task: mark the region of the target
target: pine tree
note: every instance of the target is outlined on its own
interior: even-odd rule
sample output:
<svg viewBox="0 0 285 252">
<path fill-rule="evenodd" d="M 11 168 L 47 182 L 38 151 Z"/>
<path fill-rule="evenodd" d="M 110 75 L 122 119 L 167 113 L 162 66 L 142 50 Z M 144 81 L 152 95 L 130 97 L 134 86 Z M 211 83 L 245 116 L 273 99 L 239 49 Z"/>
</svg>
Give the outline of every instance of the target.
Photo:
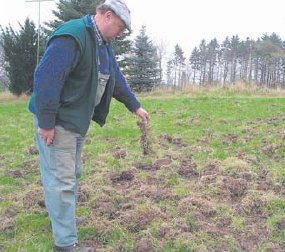
<svg viewBox="0 0 285 252">
<path fill-rule="evenodd" d="M 157 56 L 156 48 L 154 47 L 152 42 L 146 34 L 146 28 L 147 27 L 143 26 L 140 31 L 139 35 L 135 39 L 134 46 L 132 51 L 132 55 L 130 58 L 129 78 L 131 87 L 137 91 L 150 91 L 154 85 L 160 82 L 159 75 L 160 77 L 159 66 L 159 60 Z"/>
<path fill-rule="evenodd" d="M 197 47 L 196 46 L 193 50 L 189 59 L 190 65 L 191 63 L 191 67 L 193 70 L 193 77 L 192 82 L 195 83 L 196 81 L 196 75 L 197 73 L 200 69 L 200 60 L 201 62 L 199 51 Z"/>
<path fill-rule="evenodd" d="M 182 88 L 183 84 L 183 79 L 182 77 L 184 72 L 185 60 L 184 53 L 181 47 L 177 44 L 175 47 L 174 58 L 174 72 L 175 70 L 174 77 L 174 85 Z"/>
<path fill-rule="evenodd" d="M 2 35 L 1 36 L 1 45 L 3 46 L 4 54 L 4 67 L 10 81 L 9 89 L 13 94 L 20 95 L 23 93 L 29 94 L 32 92 L 33 82 L 33 73 L 36 66 L 36 62 L 37 48 L 36 44 L 37 38 L 37 32 L 35 28 L 35 24 L 27 18 L 25 21 L 24 25 L 20 25 L 20 30 L 17 32 L 14 31 L 11 26 L 6 27 L 5 31 L 1 26 Z"/>
</svg>

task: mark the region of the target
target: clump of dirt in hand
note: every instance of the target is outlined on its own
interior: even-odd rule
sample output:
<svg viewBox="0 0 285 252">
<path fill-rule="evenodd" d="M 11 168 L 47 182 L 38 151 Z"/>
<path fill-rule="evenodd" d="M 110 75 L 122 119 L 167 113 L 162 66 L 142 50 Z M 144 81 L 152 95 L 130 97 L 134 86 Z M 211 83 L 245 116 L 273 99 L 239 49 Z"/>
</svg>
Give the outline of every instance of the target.
<svg viewBox="0 0 285 252">
<path fill-rule="evenodd" d="M 137 121 L 137 125 L 139 126 L 141 132 L 140 141 L 141 147 L 143 151 L 143 155 L 150 155 L 153 151 L 151 145 L 150 127 L 150 124 L 148 120 L 148 122 L 142 121 L 138 122 Z"/>
</svg>

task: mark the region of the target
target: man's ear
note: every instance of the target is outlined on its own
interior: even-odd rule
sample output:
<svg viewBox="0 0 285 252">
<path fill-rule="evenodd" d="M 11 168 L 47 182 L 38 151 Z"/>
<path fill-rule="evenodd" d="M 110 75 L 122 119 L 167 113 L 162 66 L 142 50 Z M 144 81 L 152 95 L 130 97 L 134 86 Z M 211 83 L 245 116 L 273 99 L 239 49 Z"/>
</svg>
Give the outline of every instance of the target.
<svg viewBox="0 0 285 252">
<path fill-rule="evenodd" d="M 108 10 L 107 12 L 106 10 L 105 16 L 106 20 L 109 20 L 107 21 L 111 20 L 111 19 L 113 15 L 112 11 Z"/>
</svg>

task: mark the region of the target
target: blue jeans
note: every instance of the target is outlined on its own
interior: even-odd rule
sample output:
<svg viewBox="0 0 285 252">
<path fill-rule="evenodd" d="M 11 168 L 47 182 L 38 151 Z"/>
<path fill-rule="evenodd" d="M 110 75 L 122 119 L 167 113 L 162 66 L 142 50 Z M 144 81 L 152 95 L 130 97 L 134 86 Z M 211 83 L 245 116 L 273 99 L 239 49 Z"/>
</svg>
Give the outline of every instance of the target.
<svg viewBox="0 0 285 252">
<path fill-rule="evenodd" d="M 41 178 L 44 190 L 45 198 L 45 202 L 51 222 L 55 245 L 62 247 L 71 245 L 77 242 L 77 234 L 75 213 L 76 211 L 76 197 L 79 184 L 79 181 L 82 171 L 81 155 L 84 141 L 84 138 L 80 134 L 69 131 L 60 126 L 55 126 L 55 134 L 53 144 L 48 147 L 46 144 L 38 133 L 38 122 L 36 117 L 34 117 L 34 122 L 36 134 L 36 140 L 39 152 Z"/>
</svg>

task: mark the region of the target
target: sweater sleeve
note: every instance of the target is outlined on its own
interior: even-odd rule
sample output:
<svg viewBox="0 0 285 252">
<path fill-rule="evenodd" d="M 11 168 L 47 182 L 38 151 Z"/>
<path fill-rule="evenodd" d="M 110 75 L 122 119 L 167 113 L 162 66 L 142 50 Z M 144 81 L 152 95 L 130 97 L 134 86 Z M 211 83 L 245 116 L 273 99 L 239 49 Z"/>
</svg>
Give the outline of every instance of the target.
<svg viewBox="0 0 285 252">
<path fill-rule="evenodd" d="M 134 112 L 139 108 L 141 107 L 141 105 L 134 94 L 131 90 L 127 82 L 116 61 L 115 59 L 115 86 L 114 90 L 113 97 L 124 104 L 128 109 L 129 111 Z"/>
<path fill-rule="evenodd" d="M 39 123 L 39 127 L 45 129 L 51 129 L 55 127 L 56 114 L 60 104 L 60 97 L 63 86 L 67 77 L 77 64 L 79 60 L 80 54 L 76 41 L 71 37 L 66 37 L 62 36 L 53 39 L 49 45 L 35 72 L 34 81 L 35 105 L 36 116 L 37 116 Z"/>
</svg>

